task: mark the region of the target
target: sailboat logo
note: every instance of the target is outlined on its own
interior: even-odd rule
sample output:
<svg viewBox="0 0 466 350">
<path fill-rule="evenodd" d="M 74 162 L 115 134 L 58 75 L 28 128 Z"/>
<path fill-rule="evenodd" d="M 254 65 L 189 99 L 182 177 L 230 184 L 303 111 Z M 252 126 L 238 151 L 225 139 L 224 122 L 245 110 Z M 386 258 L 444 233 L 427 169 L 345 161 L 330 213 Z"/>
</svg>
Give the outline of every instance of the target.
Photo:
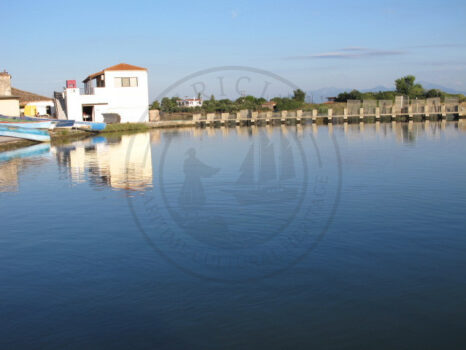
<svg viewBox="0 0 466 350">
<path fill-rule="evenodd" d="M 276 164 L 274 145 L 264 133 L 261 133 L 260 141 L 258 147 L 258 168 L 257 170 L 255 144 L 251 145 L 243 162 L 240 168 L 240 175 L 235 183 L 235 188 L 232 192 L 239 204 L 243 205 L 290 201 L 295 200 L 298 194 L 297 188 L 292 184 L 292 180 L 296 179 L 296 173 L 292 148 L 288 139 L 281 132 L 278 161 L 278 168 Z"/>
</svg>

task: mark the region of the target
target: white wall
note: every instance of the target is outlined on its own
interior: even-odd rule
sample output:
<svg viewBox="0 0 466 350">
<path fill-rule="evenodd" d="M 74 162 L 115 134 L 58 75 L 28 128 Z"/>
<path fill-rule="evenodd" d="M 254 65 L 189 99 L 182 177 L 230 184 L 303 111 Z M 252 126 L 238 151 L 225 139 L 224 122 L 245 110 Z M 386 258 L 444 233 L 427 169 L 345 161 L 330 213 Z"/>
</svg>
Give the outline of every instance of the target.
<svg viewBox="0 0 466 350">
<path fill-rule="evenodd" d="M 94 95 L 80 95 L 79 89 L 65 89 L 65 96 L 68 119 L 82 121 L 82 105 L 94 105 L 94 121 L 99 122 L 104 121 L 103 113 L 115 113 L 120 115 L 122 123 L 131 122 L 149 122 L 149 114 L 148 109 L 149 101 L 147 71 L 138 70 L 134 71 L 105 71 L 105 88 L 93 88 Z M 119 87 L 115 86 L 115 78 L 122 77 L 136 77 L 138 80 L 138 87 Z"/>
<path fill-rule="evenodd" d="M 31 106 L 31 105 L 36 107 L 36 111 L 41 115 L 43 115 L 47 114 L 47 107 L 51 107 L 51 115 L 54 115 L 55 109 L 55 107 L 53 101 L 39 101 L 35 102 L 31 102 L 26 105 L 27 106 Z"/>
<path fill-rule="evenodd" d="M 105 92 L 109 103 L 107 113 L 118 113 L 121 117 L 121 122 L 148 122 L 149 118 L 148 107 L 149 103 L 147 71 L 136 70 L 138 71 L 105 71 Z M 134 77 L 138 78 L 138 87 L 115 87 L 115 79 L 120 77 Z M 97 94 L 104 89 L 100 88 L 96 93 Z"/>
<path fill-rule="evenodd" d="M 68 120 L 83 121 L 82 114 L 82 105 L 80 92 L 79 88 L 71 89 L 66 88 L 64 94 L 66 105 L 66 112 Z"/>
<path fill-rule="evenodd" d="M 16 117 L 20 115 L 19 100 L 15 98 L 11 98 L 6 99 L 0 99 L 0 114 L 3 115 L 8 116 L 12 116 Z"/>
</svg>

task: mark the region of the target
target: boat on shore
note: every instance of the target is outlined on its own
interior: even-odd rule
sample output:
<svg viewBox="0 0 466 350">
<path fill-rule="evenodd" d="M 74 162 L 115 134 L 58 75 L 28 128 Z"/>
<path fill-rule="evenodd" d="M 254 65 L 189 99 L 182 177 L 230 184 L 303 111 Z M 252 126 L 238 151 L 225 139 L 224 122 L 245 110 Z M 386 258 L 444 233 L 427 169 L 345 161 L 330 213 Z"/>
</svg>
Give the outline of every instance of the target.
<svg viewBox="0 0 466 350">
<path fill-rule="evenodd" d="M 26 121 L 22 122 L 18 121 L 8 121 L 0 120 L 0 126 L 8 127 L 12 127 L 28 129 L 45 129 L 52 130 L 56 127 L 55 126 L 54 122 L 48 121 Z"/>
<path fill-rule="evenodd" d="M 9 127 L 17 127 L 31 129 L 46 129 L 53 130 L 56 125 L 55 121 L 51 120 L 32 120 L 22 119 L 19 117 L 9 117 L 0 115 L 0 126 Z"/>
<path fill-rule="evenodd" d="M 3 136 L 28 140 L 40 142 L 50 142 L 51 138 L 47 130 L 43 130 L 34 128 L 27 128 L 7 126 L 0 124 L 0 136 Z"/>
<path fill-rule="evenodd" d="M 14 117 L 15 120 L 37 121 L 47 121 L 54 122 L 55 124 L 55 128 L 69 128 L 73 127 L 75 122 L 74 120 L 58 119 L 49 118 L 35 117 L 29 117 L 26 116 L 22 117 Z"/>
<path fill-rule="evenodd" d="M 76 121 L 75 120 L 74 125 L 75 128 L 87 131 L 101 131 L 105 129 L 106 127 L 106 123 L 92 122 L 84 122 Z"/>
<path fill-rule="evenodd" d="M 21 127 L 26 128 L 47 129 L 52 130 L 55 128 L 74 128 L 87 131 L 103 131 L 106 127 L 106 123 L 102 122 L 89 122 L 69 120 L 62 120 L 46 118 L 30 117 L 7 117 L 0 114 L 0 125 L 4 126 Z"/>
</svg>

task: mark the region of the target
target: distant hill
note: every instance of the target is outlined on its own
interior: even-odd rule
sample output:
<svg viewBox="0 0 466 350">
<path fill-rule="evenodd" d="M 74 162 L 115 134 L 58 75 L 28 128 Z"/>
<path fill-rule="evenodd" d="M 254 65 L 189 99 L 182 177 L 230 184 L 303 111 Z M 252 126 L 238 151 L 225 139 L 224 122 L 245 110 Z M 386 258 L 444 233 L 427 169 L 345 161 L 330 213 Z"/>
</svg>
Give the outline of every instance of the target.
<svg viewBox="0 0 466 350">
<path fill-rule="evenodd" d="M 425 90 L 436 89 L 438 89 L 451 94 L 466 94 L 465 91 L 460 91 L 450 88 L 438 84 L 422 81 L 418 82 L 423 86 Z"/>
<path fill-rule="evenodd" d="M 373 88 L 367 89 L 362 89 L 359 91 L 364 92 L 373 92 L 386 91 L 390 91 L 395 89 L 395 87 L 388 87 L 380 85 Z"/>
</svg>

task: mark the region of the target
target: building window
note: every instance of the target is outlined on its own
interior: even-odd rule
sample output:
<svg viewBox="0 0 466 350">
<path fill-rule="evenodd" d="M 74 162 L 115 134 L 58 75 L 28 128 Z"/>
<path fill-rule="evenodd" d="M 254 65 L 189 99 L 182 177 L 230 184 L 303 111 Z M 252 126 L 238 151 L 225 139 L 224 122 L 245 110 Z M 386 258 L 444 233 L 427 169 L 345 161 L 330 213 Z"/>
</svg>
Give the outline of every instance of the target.
<svg viewBox="0 0 466 350">
<path fill-rule="evenodd" d="M 104 75 L 102 75 L 100 76 L 95 79 L 96 81 L 96 87 L 105 87 L 105 84 Z"/>
<path fill-rule="evenodd" d="M 137 87 L 138 85 L 138 78 L 136 77 L 116 77 L 115 80 L 115 87 Z"/>
<path fill-rule="evenodd" d="M 124 87 L 130 87 L 130 78 L 126 77 L 122 78 L 121 79 L 121 86 Z"/>
</svg>

